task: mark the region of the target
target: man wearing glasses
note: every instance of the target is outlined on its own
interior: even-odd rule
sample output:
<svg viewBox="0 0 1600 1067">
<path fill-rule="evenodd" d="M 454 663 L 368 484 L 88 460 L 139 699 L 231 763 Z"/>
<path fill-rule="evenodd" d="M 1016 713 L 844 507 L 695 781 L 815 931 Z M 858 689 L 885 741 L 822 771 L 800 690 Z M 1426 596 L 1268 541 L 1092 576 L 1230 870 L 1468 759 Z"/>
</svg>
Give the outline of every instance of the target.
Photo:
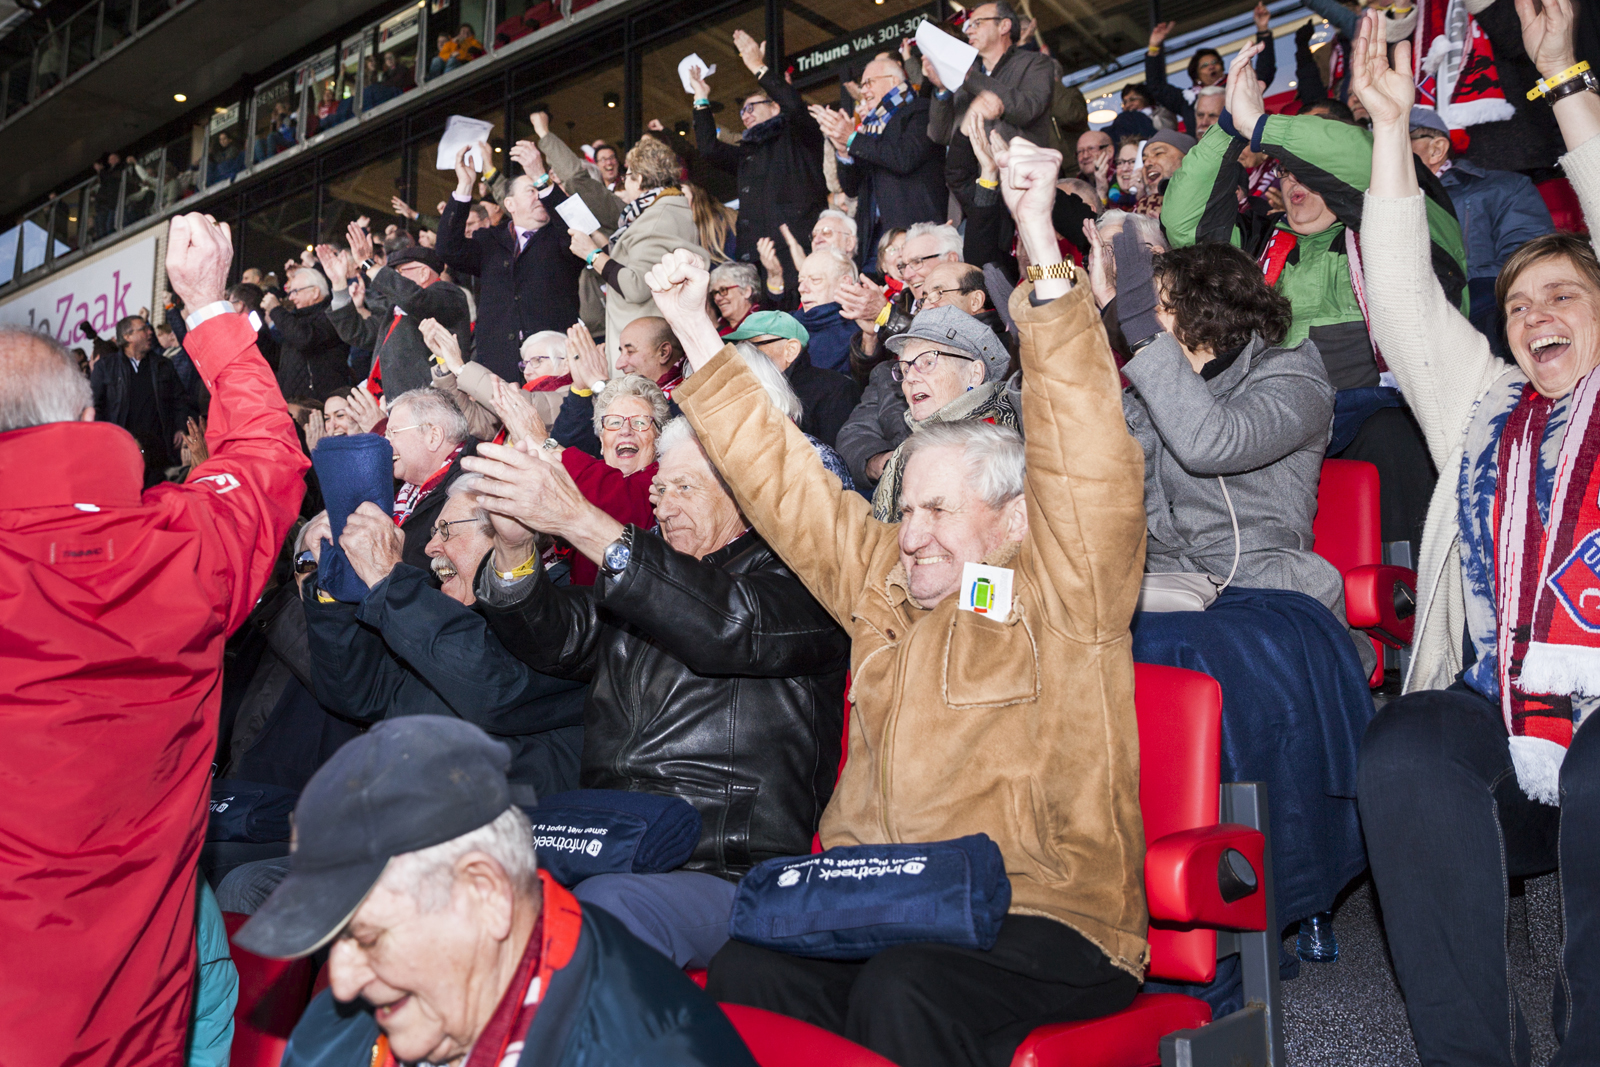
<svg viewBox="0 0 1600 1067">
<path fill-rule="evenodd" d="M 781 69 L 769 67 L 763 57 L 765 46 L 740 29 L 732 37 L 746 67 L 758 82 L 759 91 L 744 95 L 739 110 L 744 132 L 739 146 L 729 145 L 718 139 L 709 86 L 698 67 L 690 71 L 694 100 L 693 116 L 698 150 L 710 163 L 737 177 L 739 204 L 736 259 L 743 262 L 758 262 L 757 243 L 762 237 L 778 239 L 780 224 L 787 224 L 794 233 L 809 232 L 827 200 L 827 188 L 822 169 L 823 135 L 797 91 L 784 80 Z M 796 281 L 791 268 L 785 268 L 786 287 L 792 292 Z"/>
<path fill-rule="evenodd" d="M 283 302 L 270 292 L 262 295 L 260 309 L 269 319 L 272 331 L 280 344 L 276 376 L 284 398 L 321 397 L 349 387 L 348 345 L 343 341 L 326 313 L 331 305 L 331 289 L 327 278 L 312 268 L 301 268 L 289 274 Z"/>
<path fill-rule="evenodd" d="M 427 548 L 451 483 L 461 475 L 461 457 L 472 454 L 474 445 L 464 416 L 452 400 L 438 390 L 424 388 L 402 393 L 391 401 L 385 434 L 393 449 L 393 474 L 402 483 L 397 490 L 391 519 L 403 535 L 402 561 L 424 572 L 433 588 L 438 588 L 441 581 L 431 566 Z"/>
<path fill-rule="evenodd" d="M 815 106 L 810 109 L 837 154 L 839 183 L 845 194 L 857 198 L 857 260 L 864 271 L 882 270 L 875 260 L 878 237 L 889 229 L 903 229 L 915 223 L 946 217 L 947 198 L 941 150 L 927 135 L 929 102 L 913 93 L 899 62 L 885 53 L 868 62 L 861 79 L 862 105 L 866 110 L 858 130 L 853 118 L 841 111 Z"/>
<path fill-rule="evenodd" d="M 951 147 L 944 166 L 946 183 L 969 212 L 973 206 L 980 167 L 968 137 L 961 130 L 968 108 L 973 108 L 1006 139 L 1021 135 L 1036 145 L 1054 147 L 1057 141 L 1049 107 L 1060 79 L 1060 68 L 1050 56 L 1018 48 L 1022 19 L 1006 0 L 974 7 L 964 23 L 965 35 L 978 54 L 960 85 L 944 86 L 932 62 L 924 65 L 925 76 L 937 91 L 930 105 L 929 137 Z"/>
</svg>

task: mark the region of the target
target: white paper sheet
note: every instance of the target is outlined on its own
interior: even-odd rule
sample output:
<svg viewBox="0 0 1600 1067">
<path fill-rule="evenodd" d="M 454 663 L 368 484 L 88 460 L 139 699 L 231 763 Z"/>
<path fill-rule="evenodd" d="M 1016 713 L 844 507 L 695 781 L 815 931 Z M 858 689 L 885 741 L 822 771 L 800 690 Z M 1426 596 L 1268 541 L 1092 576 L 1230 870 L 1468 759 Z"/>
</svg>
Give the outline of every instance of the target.
<svg viewBox="0 0 1600 1067">
<path fill-rule="evenodd" d="M 481 141 L 486 141 L 494 126 L 491 122 L 453 114 L 448 120 L 444 134 L 439 144 L 435 168 L 442 170 L 454 170 L 456 156 L 462 147 L 476 144 Z M 468 156 L 477 172 L 482 173 L 487 162 L 477 157 L 481 154 L 475 149 Z"/>
<path fill-rule="evenodd" d="M 556 207 L 557 212 L 570 228 L 586 234 L 591 234 L 601 229 L 601 225 L 587 205 L 578 196 L 570 196 Z"/>
<path fill-rule="evenodd" d="M 977 56 L 977 50 L 965 41 L 961 41 L 936 27 L 925 19 L 918 25 L 915 40 L 924 58 L 934 64 L 938 77 L 947 89 L 953 91 L 959 89 Z"/>
<path fill-rule="evenodd" d="M 717 69 L 715 65 L 706 63 L 697 53 L 692 53 L 679 62 L 678 71 L 683 89 L 687 93 L 693 94 L 695 90 L 690 78 L 690 67 L 701 67 L 701 77 L 707 79 L 714 75 Z"/>
</svg>

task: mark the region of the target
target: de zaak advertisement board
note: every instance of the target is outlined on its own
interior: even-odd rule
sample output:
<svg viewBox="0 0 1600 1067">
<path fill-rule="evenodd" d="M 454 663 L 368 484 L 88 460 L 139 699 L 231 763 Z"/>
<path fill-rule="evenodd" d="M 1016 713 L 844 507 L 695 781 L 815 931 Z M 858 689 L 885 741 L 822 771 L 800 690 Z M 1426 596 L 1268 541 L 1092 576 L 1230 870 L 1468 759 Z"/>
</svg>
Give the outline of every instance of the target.
<svg viewBox="0 0 1600 1067">
<path fill-rule="evenodd" d="M 155 285 L 155 264 L 158 236 L 153 232 L 90 259 L 0 303 L 0 325 L 22 326 L 51 336 L 72 347 L 85 339 L 77 326 L 87 320 L 100 335 L 110 338 L 118 320 L 151 308 Z"/>
</svg>

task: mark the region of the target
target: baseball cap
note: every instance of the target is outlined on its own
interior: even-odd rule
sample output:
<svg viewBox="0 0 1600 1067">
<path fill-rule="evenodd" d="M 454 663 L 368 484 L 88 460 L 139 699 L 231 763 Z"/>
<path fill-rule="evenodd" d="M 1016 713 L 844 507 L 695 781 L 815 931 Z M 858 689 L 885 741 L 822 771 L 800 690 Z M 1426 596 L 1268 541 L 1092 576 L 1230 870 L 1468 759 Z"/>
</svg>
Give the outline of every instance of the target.
<svg viewBox="0 0 1600 1067">
<path fill-rule="evenodd" d="M 388 254 L 385 264 L 392 268 L 409 261 L 420 262 L 437 273 L 443 273 L 446 265 L 437 250 L 420 245 L 413 245 Z"/>
<path fill-rule="evenodd" d="M 1438 113 L 1432 109 L 1415 105 L 1411 108 L 1409 125 L 1413 128 L 1421 127 L 1437 131 L 1441 136 L 1450 137 L 1449 127 Z"/>
<path fill-rule="evenodd" d="M 907 331 L 890 338 L 885 344 L 898 356 L 908 340 L 917 339 L 935 342 L 982 360 L 986 366 L 985 381 L 1001 378 L 1009 365 L 1010 355 L 996 334 L 987 326 L 971 315 L 955 307 L 943 306 L 918 312 Z"/>
<path fill-rule="evenodd" d="M 1156 143 L 1167 144 L 1176 148 L 1180 151 L 1186 153 L 1193 149 L 1197 143 L 1195 138 L 1179 131 L 1167 129 L 1157 131 L 1148 138 L 1149 143 Z"/>
<path fill-rule="evenodd" d="M 730 343 L 762 336 L 776 336 L 800 341 L 804 345 L 809 343 L 809 331 L 792 315 L 779 311 L 754 311 L 747 316 L 734 331 L 722 338 Z"/>
<path fill-rule="evenodd" d="M 311 778 L 295 807 L 289 874 L 233 938 L 240 947 L 263 957 L 284 959 L 302 957 L 323 946 L 343 929 L 377 882 L 390 858 L 451 840 L 494 821 L 512 804 L 506 774 L 511 757 L 509 748 L 470 723 L 448 716 L 420 715 L 387 720 L 342 746 Z"/>
</svg>

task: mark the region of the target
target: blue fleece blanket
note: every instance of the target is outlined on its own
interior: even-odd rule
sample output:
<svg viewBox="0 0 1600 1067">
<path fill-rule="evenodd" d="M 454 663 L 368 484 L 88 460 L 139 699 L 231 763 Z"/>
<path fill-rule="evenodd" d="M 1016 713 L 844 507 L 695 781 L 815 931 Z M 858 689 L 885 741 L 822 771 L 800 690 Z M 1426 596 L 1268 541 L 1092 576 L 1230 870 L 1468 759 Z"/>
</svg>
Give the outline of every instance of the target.
<svg viewBox="0 0 1600 1067">
<path fill-rule="evenodd" d="M 1205 612 L 1135 613 L 1132 624 L 1134 660 L 1197 670 L 1218 679 L 1223 694 L 1222 781 L 1261 781 L 1267 784 L 1277 919 L 1282 928 L 1331 907 L 1338 893 L 1367 866 L 1354 796 L 1359 744 L 1375 708 L 1347 628 L 1318 600 L 1297 592 L 1230 588 Z"/>
<path fill-rule="evenodd" d="M 363 502 L 373 502 L 386 513 L 392 513 L 394 504 L 393 450 L 389 440 L 377 434 L 365 433 L 356 435 L 324 437 L 313 452 L 312 461 L 323 496 L 331 528 L 332 541 L 324 543 L 319 560 L 318 585 L 340 602 L 359 603 L 370 589 L 352 569 L 338 542 L 348 517 Z"/>
</svg>

